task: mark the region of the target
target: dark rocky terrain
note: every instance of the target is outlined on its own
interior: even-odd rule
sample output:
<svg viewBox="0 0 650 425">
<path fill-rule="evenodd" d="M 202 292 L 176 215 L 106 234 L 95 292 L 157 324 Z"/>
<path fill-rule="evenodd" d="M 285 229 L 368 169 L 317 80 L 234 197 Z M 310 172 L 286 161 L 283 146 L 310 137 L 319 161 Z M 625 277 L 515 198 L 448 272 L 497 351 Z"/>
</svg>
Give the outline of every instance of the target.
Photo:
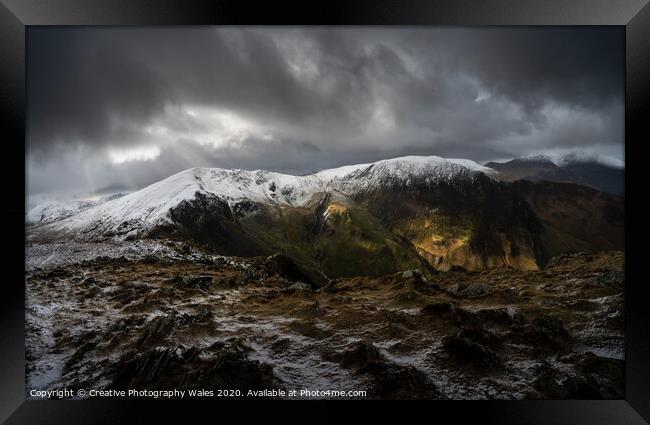
<svg viewBox="0 0 650 425">
<path fill-rule="evenodd" d="M 623 325 L 624 255 L 618 251 L 566 255 L 553 258 L 540 270 L 517 270 L 503 266 L 472 272 L 455 267 L 446 272 L 411 270 L 377 276 L 345 277 L 318 283 L 286 256 L 224 257 L 186 243 L 161 240 L 123 242 L 118 245 L 85 243 L 28 244 L 26 256 L 26 378 L 27 390 L 54 388 L 154 389 L 187 388 L 230 389 L 302 389 L 367 390 L 367 398 L 484 399 L 619 399 L 624 397 Z"/>
</svg>

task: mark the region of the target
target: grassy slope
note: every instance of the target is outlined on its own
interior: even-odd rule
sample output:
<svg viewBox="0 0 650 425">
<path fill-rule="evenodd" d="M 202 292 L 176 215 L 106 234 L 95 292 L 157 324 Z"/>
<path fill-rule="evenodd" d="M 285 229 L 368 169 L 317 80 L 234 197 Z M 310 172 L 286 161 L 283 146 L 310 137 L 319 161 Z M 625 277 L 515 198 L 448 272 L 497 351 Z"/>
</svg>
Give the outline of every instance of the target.
<svg viewBox="0 0 650 425">
<path fill-rule="evenodd" d="M 411 245 L 395 236 L 367 211 L 351 203 L 344 205 L 333 203 L 338 208 L 333 208 L 324 224 L 319 228 L 316 208 L 301 208 L 267 207 L 257 213 L 248 215 L 240 221 L 249 234 L 255 235 L 259 243 L 271 250 L 284 253 L 298 262 L 310 268 L 323 270 L 328 276 L 334 278 L 338 277 L 362 275 L 375 276 L 415 268 L 423 268 L 426 264 Z"/>
<path fill-rule="evenodd" d="M 477 270 L 504 264 L 520 269 L 536 269 L 536 253 L 533 247 L 540 231 L 539 224 L 523 199 L 514 195 L 508 186 L 484 178 L 452 184 L 420 185 L 410 188 L 397 188 L 393 191 L 372 193 L 360 200 L 397 234 L 410 240 L 433 266 L 440 270 L 447 270 L 453 266 L 460 266 L 470 270 Z"/>
</svg>

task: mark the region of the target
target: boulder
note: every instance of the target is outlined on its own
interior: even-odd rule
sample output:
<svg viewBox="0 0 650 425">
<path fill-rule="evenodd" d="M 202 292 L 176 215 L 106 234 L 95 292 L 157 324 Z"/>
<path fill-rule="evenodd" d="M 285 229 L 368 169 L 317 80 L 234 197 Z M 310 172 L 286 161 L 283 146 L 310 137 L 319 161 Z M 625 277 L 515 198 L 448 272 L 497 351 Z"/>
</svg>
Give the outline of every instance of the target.
<svg viewBox="0 0 650 425">
<path fill-rule="evenodd" d="M 488 347 L 470 338 L 470 336 L 462 331 L 453 336 L 448 336 L 443 338 L 443 347 L 452 358 L 459 363 L 478 367 L 485 370 L 494 368 L 500 366 L 501 361 L 498 355 Z"/>
</svg>

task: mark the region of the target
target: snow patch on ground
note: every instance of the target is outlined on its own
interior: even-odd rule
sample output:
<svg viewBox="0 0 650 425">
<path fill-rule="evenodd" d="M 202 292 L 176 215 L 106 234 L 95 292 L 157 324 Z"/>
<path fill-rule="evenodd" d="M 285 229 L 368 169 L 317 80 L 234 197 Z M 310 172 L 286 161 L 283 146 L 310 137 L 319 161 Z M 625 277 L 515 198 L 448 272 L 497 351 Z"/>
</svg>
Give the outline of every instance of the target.
<svg viewBox="0 0 650 425">
<path fill-rule="evenodd" d="M 117 242 L 83 242 L 69 241 L 58 243 L 48 243 L 30 244 L 25 247 L 25 267 L 28 272 L 37 268 L 45 268 L 72 265 L 94 260 L 98 258 L 108 258 L 112 259 L 121 258 L 130 261 L 139 261 L 151 256 L 164 260 L 187 260 L 203 262 L 222 262 L 234 267 L 245 269 L 249 266 L 242 260 L 232 257 L 226 257 L 210 254 L 188 247 L 180 253 L 181 245 L 176 243 L 167 243 L 157 240 L 147 239 Z"/>
</svg>

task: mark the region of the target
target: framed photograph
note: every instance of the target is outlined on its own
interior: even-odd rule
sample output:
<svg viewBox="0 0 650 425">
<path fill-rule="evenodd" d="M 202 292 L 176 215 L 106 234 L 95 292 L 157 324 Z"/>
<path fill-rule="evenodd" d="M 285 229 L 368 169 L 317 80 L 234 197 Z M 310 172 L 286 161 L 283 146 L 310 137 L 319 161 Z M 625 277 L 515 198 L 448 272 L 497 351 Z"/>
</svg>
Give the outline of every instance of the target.
<svg viewBox="0 0 650 425">
<path fill-rule="evenodd" d="M 645 424 L 650 420 L 650 318 L 644 259 L 649 232 L 643 145 L 647 140 L 650 7 L 642 0 L 616 5 L 605 2 L 347 2 L 297 6 L 286 3 L 254 5 L 231 2 L 4 1 L 0 6 L 2 58 L 0 95 L 5 126 L 5 271 L 0 331 L 2 341 L 0 418 L 8 424 L 196 422 L 233 412 L 251 421 L 287 416 L 286 401 L 295 400 L 290 409 L 330 419 L 340 415 L 338 402 L 371 416 L 404 420 L 404 411 L 385 401 L 404 400 L 414 416 L 437 414 L 461 423 L 538 424 Z"/>
</svg>

